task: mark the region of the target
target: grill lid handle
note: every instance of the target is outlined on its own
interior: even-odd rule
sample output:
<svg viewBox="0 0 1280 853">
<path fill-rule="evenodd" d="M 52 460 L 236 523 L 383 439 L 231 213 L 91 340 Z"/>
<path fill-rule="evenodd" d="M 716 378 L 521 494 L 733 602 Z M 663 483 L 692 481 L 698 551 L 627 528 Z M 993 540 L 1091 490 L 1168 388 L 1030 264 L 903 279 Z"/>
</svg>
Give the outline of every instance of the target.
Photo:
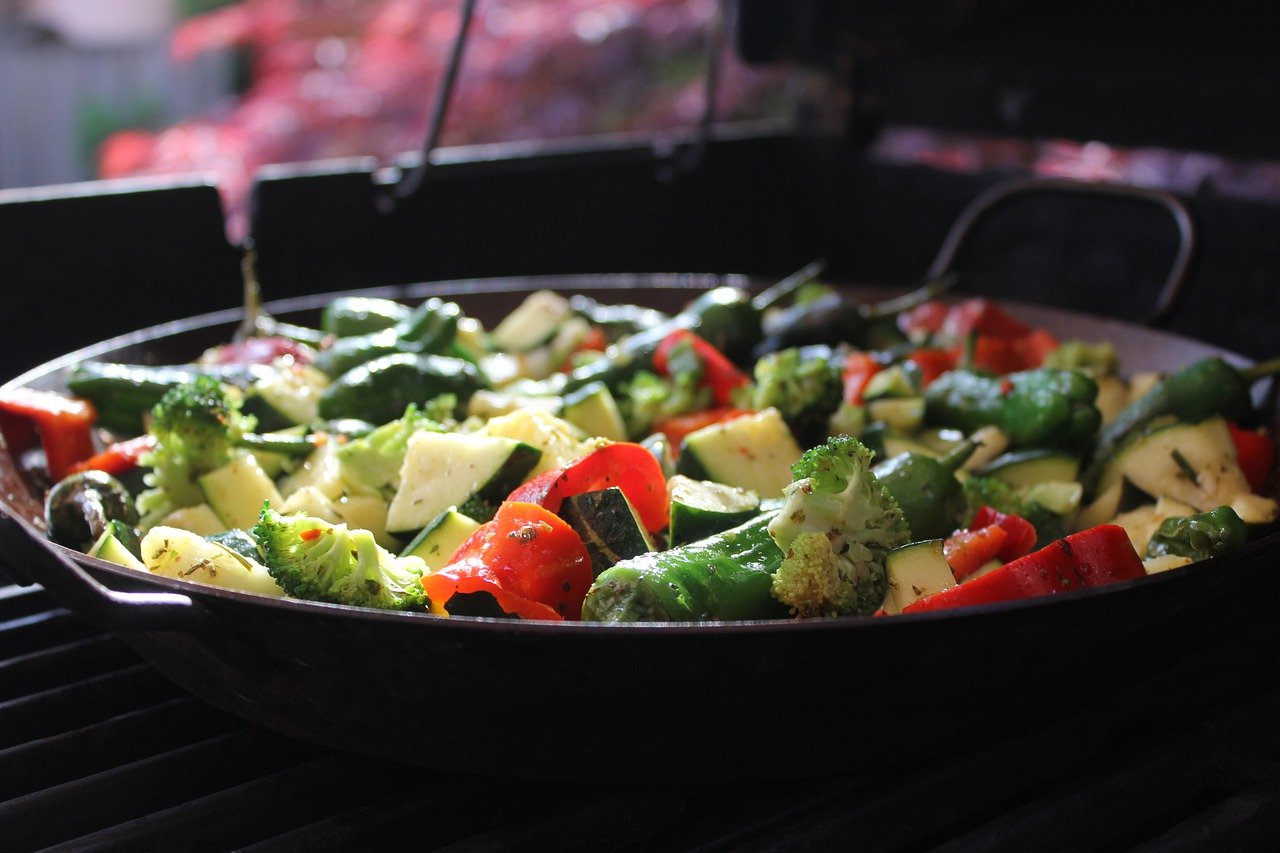
<svg viewBox="0 0 1280 853">
<path fill-rule="evenodd" d="M 209 627 L 214 620 L 204 607 L 187 595 L 176 593 L 134 593 L 112 590 L 95 579 L 59 546 L 47 540 L 39 530 L 0 504 L 0 553 L 6 563 L 14 566 L 13 573 L 17 578 L 38 582 L 61 604 L 91 622 L 111 631 L 139 631 L 156 630 L 189 631 Z"/>
<path fill-rule="evenodd" d="M 1158 292 L 1153 305 L 1140 320 L 1147 325 L 1161 326 L 1167 323 L 1183 295 L 1198 243 L 1197 227 L 1189 209 L 1180 198 L 1169 192 L 1120 184 L 1055 178 L 1018 178 L 995 185 L 977 196 L 960 214 L 950 228 L 928 273 L 928 279 L 937 279 L 952 271 L 956 259 L 982 219 L 1008 201 L 1024 196 L 1045 193 L 1055 193 L 1109 197 L 1148 203 L 1166 210 L 1173 220 L 1178 234 L 1178 246 L 1164 283 Z"/>
</svg>

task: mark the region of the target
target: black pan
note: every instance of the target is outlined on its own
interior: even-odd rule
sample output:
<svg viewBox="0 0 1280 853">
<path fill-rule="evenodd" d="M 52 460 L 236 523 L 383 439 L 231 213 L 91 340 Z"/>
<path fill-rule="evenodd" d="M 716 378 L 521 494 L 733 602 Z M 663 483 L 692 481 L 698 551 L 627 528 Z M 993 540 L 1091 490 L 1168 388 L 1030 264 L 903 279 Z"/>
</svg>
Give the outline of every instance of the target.
<svg viewBox="0 0 1280 853">
<path fill-rule="evenodd" d="M 600 626 L 377 612 L 302 601 L 265 598 L 141 574 L 100 561 L 33 541 L 26 526 L 5 517 L 0 542 L 12 572 L 45 585 L 61 602 L 119 634 L 157 669 L 203 700 L 254 722 L 293 736 L 365 754 L 477 773 L 551 778 L 653 779 L 806 777 L 916 760 L 993 739 L 1106 700 L 1143 672 L 1168 667 L 1188 651 L 1223 642 L 1242 624 L 1278 626 L 1280 534 L 1272 533 L 1231 554 L 1151 578 L 1046 599 L 909 617 L 737 623 Z M 429 293 L 455 296 L 467 311 L 492 322 L 536 288 L 546 287 L 677 310 L 699 289 L 727 281 L 708 277 L 635 276 L 520 279 L 424 285 L 365 292 L 411 300 Z M 232 334 L 240 315 L 226 311 L 139 332 L 73 353 L 13 381 L 58 390 L 71 364 L 87 359 L 172 363 L 187 361 Z M 1212 353 L 1237 358 L 1207 345 L 1152 330 L 1052 309 L 1013 304 L 1012 313 L 1064 336 L 1114 340 L 1127 370 L 1169 368 Z M 0 454 L 1 510 L 35 522 L 40 503 L 7 454 Z M 298 322 L 313 321 L 327 295 L 268 306 L 275 315 Z M 1258 654 L 1260 665 L 1275 666 L 1276 634 L 1223 654 Z"/>
</svg>

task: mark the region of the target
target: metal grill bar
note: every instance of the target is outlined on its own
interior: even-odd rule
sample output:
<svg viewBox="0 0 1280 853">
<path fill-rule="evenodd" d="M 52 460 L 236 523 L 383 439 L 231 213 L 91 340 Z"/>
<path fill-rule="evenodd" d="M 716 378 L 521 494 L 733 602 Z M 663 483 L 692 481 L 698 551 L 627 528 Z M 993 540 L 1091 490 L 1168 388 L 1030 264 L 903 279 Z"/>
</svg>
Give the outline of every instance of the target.
<svg viewBox="0 0 1280 853">
<path fill-rule="evenodd" d="M 55 688 L 73 681 L 86 679 L 138 663 L 138 656 L 116 637 L 104 634 L 32 652 L 0 662 L 0 702 Z"/>
</svg>

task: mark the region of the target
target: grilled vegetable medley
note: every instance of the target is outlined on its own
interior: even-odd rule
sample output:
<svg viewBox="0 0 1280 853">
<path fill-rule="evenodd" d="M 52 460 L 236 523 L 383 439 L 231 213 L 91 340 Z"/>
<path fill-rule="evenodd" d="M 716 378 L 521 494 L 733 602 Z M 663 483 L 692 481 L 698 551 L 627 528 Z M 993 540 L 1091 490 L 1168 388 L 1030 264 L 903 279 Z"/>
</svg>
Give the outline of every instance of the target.
<svg viewBox="0 0 1280 853">
<path fill-rule="evenodd" d="M 489 330 L 439 297 L 412 306 L 364 296 L 335 298 L 312 330 L 258 315 L 252 333 L 175 367 L 82 362 L 72 370 L 67 396 L 20 388 L 0 393 L 0 425 L 10 449 L 40 457 L 49 477 L 45 522 L 52 540 L 138 571 L 257 593 L 363 607 L 486 617 L 610 622 L 774 619 L 914 613 L 1064 593 L 1163 572 L 1228 552 L 1276 520 L 1273 441 L 1258 425 L 1250 387 L 1280 364 L 1240 368 L 1212 357 L 1161 375 L 1124 375 L 1110 342 L 1058 340 L 984 300 L 938 301 L 944 281 L 888 302 L 869 305 L 799 274 L 759 295 L 727 286 L 699 294 L 679 315 L 539 291 Z"/>
</svg>

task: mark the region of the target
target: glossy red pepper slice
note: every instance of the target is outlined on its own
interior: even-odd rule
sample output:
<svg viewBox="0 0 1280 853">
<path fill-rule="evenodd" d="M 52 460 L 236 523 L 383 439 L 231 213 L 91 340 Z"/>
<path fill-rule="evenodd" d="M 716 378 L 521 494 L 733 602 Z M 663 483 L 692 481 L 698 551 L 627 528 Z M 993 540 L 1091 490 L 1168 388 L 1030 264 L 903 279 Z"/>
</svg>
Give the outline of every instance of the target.
<svg viewBox="0 0 1280 853">
<path fill-rule="evenodd" d="M 75 464 L 94 455 L 93 426 L 96 420 L 96 410 L 88 401 L 30 388 L 18 387 L 0 391 L 0 428 L 12 453 L 24 449 L 38 436 L 44 451 L 50 476 L 55 480 L 60 480 L 69 474 Z"/>
<path fill-rule="evenodd" d="M 446 567 L 423 577 L 422 584 L 431 604 L 432 613 L 446 614 L 448 601 L 457 593 L 488 592 L 505 612 L 524 618 L 556 621 L 580 618 L 582 603 L 593 579 L 590 558 L 579 536 L 567 523 L 545 508 L 530 503 L 504 502 L 491 521 L 483 525 L 461 545 Z"/>
<path fill-rule="evenodd" d="M 71 466 L 71 474 L 89 470 L 99 470 L 117 477 L 137 467 L 141 456 L 157 447 L 154 436 L 145 435 L 112 444 L 102 451 Z"/>
<path fill-rule="evenodd" d="M 1124 529 L 1116 525 L 1101 525 L 1069 536 L 979 577 L 921 599 L 903 608 L 903 614 L 926 612 L 1053 595 L 1078 589 L 1096 587 L 1144 576 L 1145 570 Z"/>
<path fill-rule="evenodd" d="M 689 330 L 675 330 L 665 337 L 659 344 L 654 354 L 653 361 L 654 368 L 659 374 L 667 376 L 669 354 L 676 345 L 684 341 L 689 342 L 702 366 L 703 372 L 700 384 L 711 388 L 714 403 L 718 406 L 730 405 L 735 390 L 749 383 L 749 379 L 733 363 L 709 342 Z"/>
<path fill-rule="evenodd" d="M 1243 429 L 1233 423 L 1227 423 L 1236 450 L 1237 462 L 1252 490 L 1256 493 L 1263 489 L 1272 470 L 1275 459 L 1275 446 L 1270 437 L 1260 432 Z"/>
<path fill-rule="evenodd" d="M 847 356 L 842 373 L 844 388 L 843 398 L 844 402 L 855 405 L 862 403 L 862 395 L 873 376 L 882 369 L 882 365 L 875 360 L 871 354 L 863 352 L 853 352 Z"/>
<path fill-rule="evenodd" d="M 955 353 L 945 349 L 933 348 L 922 348 L 912 352 L 906 359 L 915 364 L 920 371 L 923 384 L 927 386 L 944 373 L 954 369 L 957 363 Z"/>
<path fill-rule="evenodd" d="M 970 524 L 971 528 L 981 527 L 994 524 L 999 526 L 1007 533 L 1007 539 L 995 557 L 1004 562 L 1009 562 L 1030 553 L 1034 549 L 1037 538 L 1037 532 L 1033 524 L 1018 515 L 1001 513 L 986 505 L 979 508 Z"/>
<path fill-rule="evenodd" d="M 654 533 L 666 526 L 668 518 L 668 497 L 665 477 L 657 460 L 647 449 L 635 443 L 621 442 L 606 445 L 563 467 L 545 472 L 515 489 L 506 499 L 536 504 L 556 513 L 566 497 L 618 486 L 631 503 L 647 530 Z"/>
<path fill-rule="evenodd" d="M 997 559 L 1008 538 L 1007 532 L 999 525 L 994 523 L 982 526 L 974 525 L 969 529 L 957 531 L 944 541 L 944 556 L 957 581 L 963 581 L 991 560 Z"/>
</svg>

